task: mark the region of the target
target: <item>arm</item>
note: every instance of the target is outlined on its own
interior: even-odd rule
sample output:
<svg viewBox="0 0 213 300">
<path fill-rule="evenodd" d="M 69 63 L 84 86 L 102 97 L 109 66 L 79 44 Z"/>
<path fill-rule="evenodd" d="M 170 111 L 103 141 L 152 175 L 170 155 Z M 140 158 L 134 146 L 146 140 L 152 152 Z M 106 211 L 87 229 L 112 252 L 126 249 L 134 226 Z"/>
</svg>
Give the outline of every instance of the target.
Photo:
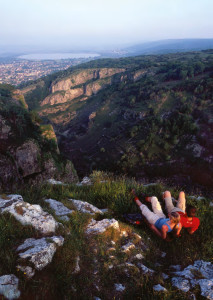
<svg viewBox="0 0 213 300">
<path fill-rule="evenodd" d="M 182 224 L 180 223 L 178 225 L 178 229 L 174 232 L 175 236 L 178 236 L 176 237 L 180 236 L 180 232 L 182 228 Z"/>
<path fill-rule="evenodd" d="M 193 220 L 193 226 L 188 228 L 187 229 L 187 230 L 189 234 L 193 234 L 199 227 L 200 225 L 200 220 L 198 218 L 194 217 Z"/>
<path fill-rule="evenodd" d="M 166 239 L 167 235 L 168 227 L 163 225 L 161 231 L 156 228 L 155 225 L 151 225 L 151 223 L 149 226 L 152 231 L 157 235 L 163 239 Z"/>
<path fill-rule="evenodd" d="M 161 235 L 162 239 L 166 239 L 167 235 L 168 227 L 165 225 L 163 225 L 161 229 Z"/>
<path fill-rule="evenodd" d="M 195 230 L 192 228 L 187 228 L 187 230 L 189 234 L 193 234 L 196 230 Z"/>
</svg>

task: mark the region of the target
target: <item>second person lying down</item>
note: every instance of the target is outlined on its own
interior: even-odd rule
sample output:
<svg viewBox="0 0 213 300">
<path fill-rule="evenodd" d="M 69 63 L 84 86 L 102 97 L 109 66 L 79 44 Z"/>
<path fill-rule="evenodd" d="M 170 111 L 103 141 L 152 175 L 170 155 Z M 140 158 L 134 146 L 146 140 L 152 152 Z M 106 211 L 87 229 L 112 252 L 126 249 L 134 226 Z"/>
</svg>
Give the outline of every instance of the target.
<svg viewBox="0 0 213 300">
<path fill-rule="evenodd" d="M 146 197 L 146 201 L 151 203 L 153 212 L 149 209 L 146 205 L 142 204 L 138 197 L 135 195 L 135 191 L 133 190 L 132 192 L 135 196 L 134 200 L 135 202 L 139 207 L 143 216 L 145 217 L 149 224 L 151 229 L 155 232 L 155 234 L 162 238 L 163 239 L 167 239 L 167 233 L 174 231 L 177 236 L 179 235 L 182 227 L 180 223 L 180 215 L 176 212 L 172 212 L 168 214 L 169 218 L 166 218 L 165 214 L 163 212 L 160 204 L 157 198 L 158 197 Z"/>
</svg>

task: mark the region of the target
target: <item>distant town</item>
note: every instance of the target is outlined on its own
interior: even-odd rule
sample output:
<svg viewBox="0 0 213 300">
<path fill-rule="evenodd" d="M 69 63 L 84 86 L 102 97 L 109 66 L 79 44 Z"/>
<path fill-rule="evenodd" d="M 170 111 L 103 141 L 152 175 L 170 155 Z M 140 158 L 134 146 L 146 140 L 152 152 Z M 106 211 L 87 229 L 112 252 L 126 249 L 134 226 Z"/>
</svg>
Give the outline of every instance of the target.
<svg viewBox="0 0 213 300">
<path fill-rule="evenodd" d="M 4 83 L 13 85 L 17 86 L 23 83 L 28 81 L 35 80 L 41 77 L 61 70 L 64 70 L 72 66 L 91 60 L 93 58 L 77 58 L 71 59 L 49 60 L 30 60 L 15 58 L 7 59 L 0 59 L 0 84 Z"/>
</svg>

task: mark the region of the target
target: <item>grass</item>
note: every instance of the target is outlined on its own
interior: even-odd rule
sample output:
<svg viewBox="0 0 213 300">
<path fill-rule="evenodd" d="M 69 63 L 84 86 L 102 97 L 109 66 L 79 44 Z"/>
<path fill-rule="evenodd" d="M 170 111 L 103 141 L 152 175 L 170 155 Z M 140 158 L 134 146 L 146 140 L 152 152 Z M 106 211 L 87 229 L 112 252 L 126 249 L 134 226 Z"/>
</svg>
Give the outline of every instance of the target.
<svg viewBox="0 0 213 300">
<path fill-rule="evenodd" d="M 34 204 L 40 204 L 44 210 L 51 211 L 44 199 L 51 198 L 62 202 L 67 206 L 69 198 L 87 201 L 100 208 L 109 208 L 108 213 L 103 217 L 119 219 L 120 230 L 127 232 L 128 238 L 120 236 L 120 232 L 110 229 L 103 234 L 89 238 L 85 235 L 85 229 L 92 216 L 76 212 L 71 215 L 70 221 L 63 222 L 64 229 L 58 230 L 57 234 L 63 235 L 65 239 L 64 247 L 59 247 L 54 256 L 52 263 L 29 280 L 17 273 L 16 267 L 17 259 L 15 248 L 26 238 L 39 236 L 35 230 L 29 226 L 22 226 L 12 217 L 7 214 L 0 215 L 0 275 L 15 273 L 20 279 L 20 288 L 24 299 L 94 299 L 94 296 L 106 299 L 188 299 L 188 294 L 174 289 L 168 281 L 164 281 L 160 274 L 167 271 L 170 265 L 181 264 L 184 268 L 198 259 L 202 259 L 213 262 L 213 250 L 212 225 L 213 208 L 209 206 L 209 199 L 197 201 L 193 199 L 187 198 L 187 203 L 195 204 L 198 209 L 197 214 L 201 221 L 201 225 L 195 234 L 191 236 L 184 229 L 180 238 L 167 243 L 154 235 L 145 224 L 135 227 L 123 222 L 122 213 L 139 212 L 130 191 L 134 187 L 140 198 L 141 192 L 151 195 L 155 195 L 161 200 L 162 191 L 169 188 L 160 184 L 152 185 L 145 187 L 134 180 L 123 177 L 118 178 L 110 174 L 97 171 L 90 175 L 93 182 L 93 186 L 84 186 L 80 187 L 73 184 L 64 186 L 45 184 L 41 186 L 30 187 L 15 192 L 22 195 L 25 201 Z M 146 276 L 142 276 L 137 268 L 128 267 L 129 278 L 127 277 L 125 263 L 136 261 L 132 258 L 138 253 L 142 253 L 145 258 L 142 262 L 148 267 L 158 270 L 151 280 Z M 128 253 L 121 252 L 122 246 L 132 239 L 137 247 Z M 165 294 L 153 292 L 153 285 L 160 283 L 169 291 Z M 127 287 L 122 295 L 114 290 L 114 283 L 121 283 Z M 142 237 L 142 241 L 148 246 L 148 250 L 144 250 L 134 232 L 138 233 Z M 80 272 L 75 274 L 76 261 L 79 256 Z M 172 195 L 177 199 L 178 189 L 171 189 Z M 201 294 L 197 286 L 193 292 L 197 295 Z M 161 252 L 166 252 L 166 258 L 161 257 Z M 155 262 L 163 265 L 156 268 Z M 116 250 L 109 250 L 112 246 Z M 109 268 L 111 264 L 114 268 Z"/>
<path fill-rule="evenodd" d="M 0 215 L 0 276 L 7 274 L 11 274 L 15 272 L 16 274 L 16 268 L 17 256 L 15 253 L 16 248 L 20 245 L 20 243 L 24 241 L 24 239 L 32 237 L 37 237 L 38 233 L 30 226 L 24 226 L 19 223 L 15 218 L 7 213 L 2 214 L 4 215 Z"/>
</svg>

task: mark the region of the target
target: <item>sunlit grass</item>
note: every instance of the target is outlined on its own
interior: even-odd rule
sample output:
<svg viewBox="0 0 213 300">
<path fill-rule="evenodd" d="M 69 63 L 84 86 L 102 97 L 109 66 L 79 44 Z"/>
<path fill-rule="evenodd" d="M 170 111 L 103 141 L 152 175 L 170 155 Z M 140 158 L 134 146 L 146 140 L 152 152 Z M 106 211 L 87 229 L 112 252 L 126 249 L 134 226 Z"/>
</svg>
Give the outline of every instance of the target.
<svg viewBox="0 0 213 300">
<path fill-rule="evenodd" d="M 21 278 L 20 286 L 24 295 L 36 294 L 39 299 L 51 298 L 54 294 L 56 299 L 92 299 L 96 296 L 105 299 L 110 299 L 115 283 L 122 283 L 128 287 L 123 294 L 123 299 L 129 299 L 130 296 L 136 299 L 185 299 L 184 293 L 174 290 L 169 282 L 164 282 L 160 274 L 171 265 L 180 264 L 183 268 L 198 259 L 203 259 L 207 261 L 213 261 L 213 249 L 212 224 L 213 208 L 209 206 L 210 200 L 206 199 L 198 201 L 187 197 L 187 203 L 195 205 L 198 209 L 197 214 L 201 221 L 201 225 L 194 235 L 190 235 L 183 229 L 180 238 L 174 239 L 168 243 L 155 236 L 145 223 L 135 227 L 123 222 L 122 213 L 139 212 L 137 205 L 134 203 L 131 191 L 133 187 L 143 202 L 142 193 L 150 196 L 155 194 L 162 202 L 162 192 L 169 188 L 161 184 L 151 185 L 146 187 L 132 179 L 115 177 L 111 174 L 100 172 L 95 172 L 90 176 L 94 185 L 88 186 L 64 185 L 54 185 L 46 184 L 17 191 L 28 202 L 41 205 L 47 212 L 52 212 L 44 200 L 50 198 L 60 201 L 72 209 L 72 205 L 67 199 L 74 199 L 86 201 L 100 208 L 108 208 L 108 212 L 103 216 L 94 216 L 98 220 L 107 217 L 119 220 L 120 230 L 127 232 L 129 238 L 121 237 L 119 232 L 112 229 L 108 230 L 103 234 L 89 238 L 85 235 L 85 229 L 92 216 L 76 212 L 70 215 L 70 221 L 62 222 L 63 226 L 56 233 L 64 236 L 65 240 L 63 247 L 59 247 L 54 256 L 52 263 L 41 272 L 37 272 L 31 281 Z M 29 226 L 22 226 L 12 217 L 4 213 L 0 218 L 0 274 L 17 273 L 16 267 L 17 257 L 14 250 L 26 237 L 38 237 L 38 233 Z M 142 241 L 148 246 L 148 250 L 143 252 L 145 266 L 158 270 L 151 282 L 147 276 L 141 276 L 133 267 L 130 271 L 130 277 L 126 278 L 125 269 L 122 265 L 131 258 L 131 254 L 121 252 L 121 248 L 130 238 L 137 244 L 134 231 L 142 237 Z M 162 294 L 154 293 L 152 287 L 156 283 L 161 283 L 168 289 L 168 293 L 162 298 Z M 114 240 L 115 259 L 110 259 L 109 247 Z M 76 261 L 79 256 L 80 272 L 75 274 Z M 174 188 L 171 191 L 173 196 L 177 199 L 179 190 Z M 96 266 L 99 271 L 98 275 L 99 281 L 94 274 Z M 155 266 L 156 261 L 163 265 L 163 269 Z M 161 257 L 161 251 L 166 252 L 166 259 Z M 96 285 L 100 285 L 100 291 L 96 290 Z M 112 264 L 116 266 L 112 269 L 108 268 Z M 132 255 L 138 253 L 134 249 Z M 195 291 L 199 296 L 199 291 Z"/>
</svg>

